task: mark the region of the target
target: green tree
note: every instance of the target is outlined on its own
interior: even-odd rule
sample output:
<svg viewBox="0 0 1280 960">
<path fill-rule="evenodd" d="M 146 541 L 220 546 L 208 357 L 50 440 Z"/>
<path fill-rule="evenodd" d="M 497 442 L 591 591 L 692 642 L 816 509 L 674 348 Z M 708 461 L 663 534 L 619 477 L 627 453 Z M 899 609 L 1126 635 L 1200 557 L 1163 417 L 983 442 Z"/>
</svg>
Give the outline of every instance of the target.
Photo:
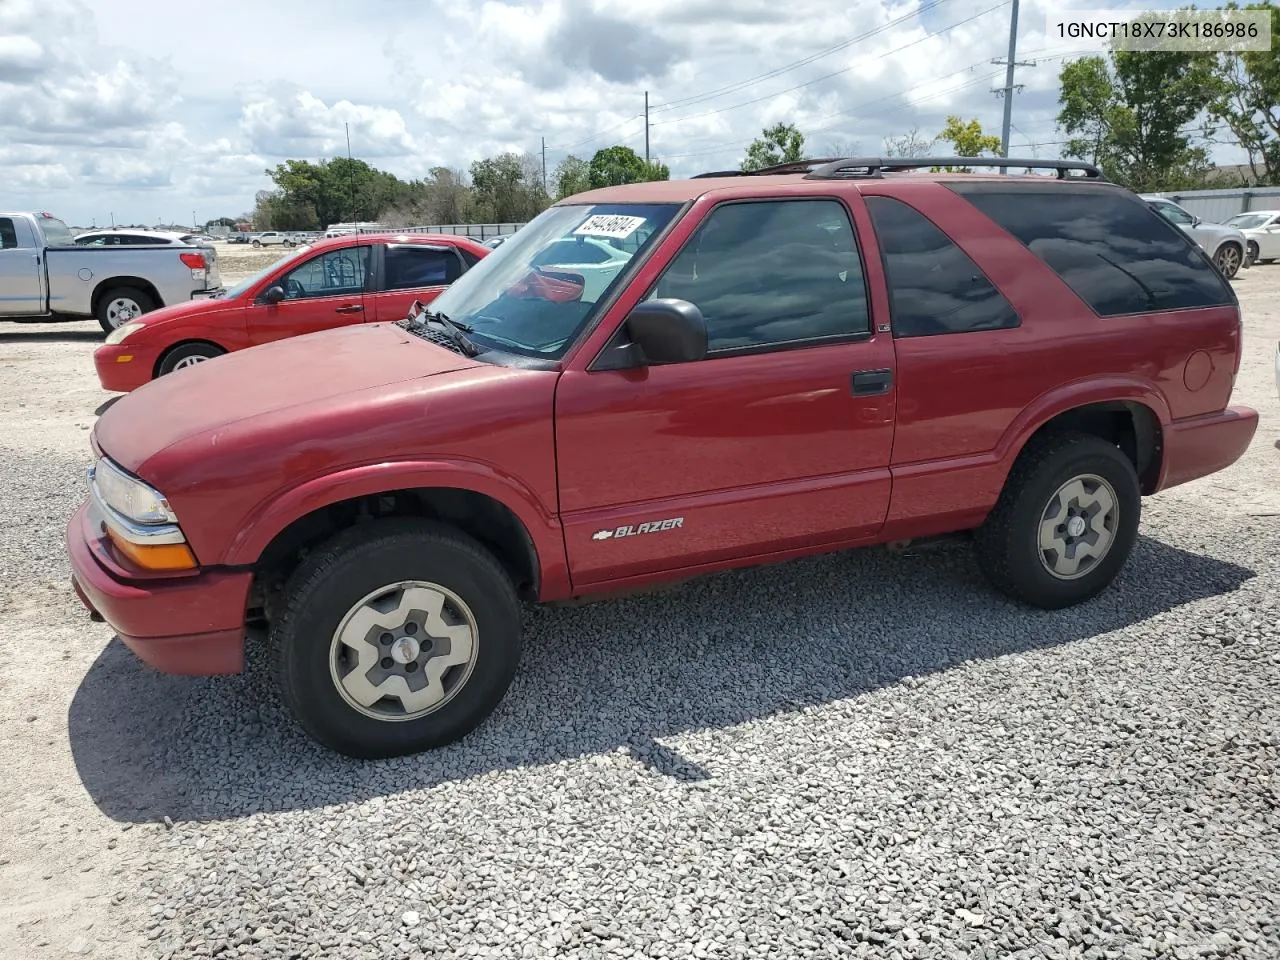
<svg viewBox="0 0 1280 960">
<path fill-rule="evenodd" d="M 1194 142 L 1194 132 L 1186 129 L 1222 92 L 1215 75 L 1216 55 L 1209 53 L 1150 50 L 1126 51 L 1112 49 L 1106 57 L 1090 56 L 1065 64 L 1060 73 L 1060 107 L 1057 124 L 1070 138 L 1063 152 L 1066 156 L 1086 159 L 1100 167 L 1108 177 L 1136 191 L 1184 189 L 1202 185 L 1211 166 L 1206 149 Z"/>
<path fill-rule="evenodd" d="M 338 222 L 365 221 L 374 220 L 387 208 L 406 201 L 411 191 L 408 185 L 390 173 L 376 169 L 363 160 L 340 157 L 316 162 L 291 159 L 266 172 L 276 187 L 263 209 L 264 198 L 259 197 L 259 208 L 275 219 L 312 223 L 318 226 L 275 227 L 279 229 L 312 229 Z"/>
<path fill-rule="evenodd" d="M 473 222 L 527 222 L 549 205 L 549 199 L 542 185 L 540 163 L 531 155 L 508 152 L 493 158 L 486 158 L 471 165 L 472 184 L 468 218 Z"/>
<path fill-rule="evenodd" d="M 645 175 L 644 179 L 647 181 L 665 181 L 670 179 L 670 172 L 668 166 L 656 160 L 645 163 Z"/>
<path fill-rule="evenodd" d="M 1248 179 L 1255 185 L 1280 185 L 1280 44 L 1274 41 L 1270 50 L 1221 53 L 1214 64 L 1216 91 L 1208 107 L 1210 115 L 1223 124 L 1230 135 L 1230 143 L 1246 151 L 1252 176 Z M 1233 1 L 1225 5 L 1225 9 L 1270 10 L 1272 38 L 1280 37 L 1280 8 L 1270 3 L 1255 3 L 1240 7 Z"/>
<path fill-rule="evenodd" d="M 590 187 L 594 188 L 649 181 L 651 172 L 643 160 L 631 147 L 616 145 L 596 151 L 589 164 L 588 177 Z"/>
<path fill-rule="evenodd" d="M 559 200 L 590 189 L 590 166 L 587 161 L 573 155 L 564 158 L 556 167 L 552 176 L 552 181 L 555 191 L 555 198 Z"/>
<path fill-rule="evenodd" d="M 782 163 L 797 162 L 805 159 L 804 149 L 805 137 L 793 124 L 779 122 L 771 127 L 762 130 L 762 135 L 754 140 L 748 147 L 744 158 L 740 165 L 741 171 L 752 171 Z"/>
</svg>

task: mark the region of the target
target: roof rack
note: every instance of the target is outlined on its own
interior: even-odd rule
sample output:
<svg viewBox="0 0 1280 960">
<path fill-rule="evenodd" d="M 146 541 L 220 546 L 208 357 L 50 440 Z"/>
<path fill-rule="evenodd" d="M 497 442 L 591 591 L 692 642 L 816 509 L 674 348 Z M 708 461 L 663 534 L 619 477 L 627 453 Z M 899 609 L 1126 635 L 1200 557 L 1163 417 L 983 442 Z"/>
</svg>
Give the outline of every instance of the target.
<svg viewBox="0 0 1280 960">
<path fill-rule="evenodd" d="M 874 157 L 848 158 L 830 161 L 819 161 L 817 166 L 807 172 L 806 179 L 867 179 L 880 178 L 885 173 L 936 167 L 997 167 L 1002 169 L 1017 168 L 1055 170 L 1059 179 L 1068 179 L 1068 172 L 1072 171 L 1083 175 L 1070 178 L 1106 181 L 1100 170 L 1094 165 L 1075 160 L 1044 160 L 1027 158 L 937 156 L 939 157 L 893 158 Z"/>
<path fill-rule="evenodd" d="M 744 176 L 777 175 L 793 173 L 807 173 L 817 167 L 839 162 L 841 158 L 818 158 L 806 160 L 785 162 L 750 171 L 737 170 L 713 171 L 696 175 L 690 179 Z"/>
</svg>

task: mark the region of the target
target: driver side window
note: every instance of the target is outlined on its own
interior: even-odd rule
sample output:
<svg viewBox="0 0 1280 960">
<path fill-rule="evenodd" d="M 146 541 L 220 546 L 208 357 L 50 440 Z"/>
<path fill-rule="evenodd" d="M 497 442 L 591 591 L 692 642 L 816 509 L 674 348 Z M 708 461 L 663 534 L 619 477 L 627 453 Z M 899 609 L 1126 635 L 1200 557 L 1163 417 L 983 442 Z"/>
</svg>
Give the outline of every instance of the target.
<svg viewBox="0 0 1280 960">
<path fill-rule="evenodd" d="M 287 300 L 360 294 L 364 291 L 368 272 L 370 249 L 368 245 L 332 251 L 310 259 L 286 274 L 281 283 Z"/>
<path fill-rule="evenodd" d="M 1161 203 L 1156 205 L 1156 208 L 1167 220 L 1176 225 L 1184 225 L 1191 224 L 1193 219 L 1188 213 L 1184 212 L 1181 208 L 1168 204 Z"/>
</svg>

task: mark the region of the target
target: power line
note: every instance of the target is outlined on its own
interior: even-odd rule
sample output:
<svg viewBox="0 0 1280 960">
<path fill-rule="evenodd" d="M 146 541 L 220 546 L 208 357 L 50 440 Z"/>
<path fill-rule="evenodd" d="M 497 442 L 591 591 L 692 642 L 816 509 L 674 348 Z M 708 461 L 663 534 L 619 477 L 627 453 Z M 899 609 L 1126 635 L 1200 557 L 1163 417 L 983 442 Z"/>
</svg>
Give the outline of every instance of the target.
<svg viewBox="0 0 1280 960">
<path fill-rule="evenodd" d="M 978 13 L 950 25 L 934 33 L 926 35 L 887 51 L 876 57 L 824 75 L 789 88 L 718 109 L 666 120 L 654 121 L 654 126 L 676 123 L 698 118 L 712 116 L 775 98 L 845 73 L 864 68 L 867 63 L 877 61 L 923 42 L 943 35 L 957 28 L 980 18 L 1014 2 L 1014 0 L 1001 0 L 1001 2 Z"/>
<path fill-rule="evenodd" d="M 714 90 L 666 102 L 653 107 L 653 112 L 661 112 L 681 106 L 688 106 L 734 92 L 764 80 L 770 79 L 829 56 L 861 41 L 875 36 L 892 27 L 899 25 L 951 0 L 933 0 L 923 4 L 912 12 L 889 21 L 877 28 L 775 69 Z"/>
</svg>

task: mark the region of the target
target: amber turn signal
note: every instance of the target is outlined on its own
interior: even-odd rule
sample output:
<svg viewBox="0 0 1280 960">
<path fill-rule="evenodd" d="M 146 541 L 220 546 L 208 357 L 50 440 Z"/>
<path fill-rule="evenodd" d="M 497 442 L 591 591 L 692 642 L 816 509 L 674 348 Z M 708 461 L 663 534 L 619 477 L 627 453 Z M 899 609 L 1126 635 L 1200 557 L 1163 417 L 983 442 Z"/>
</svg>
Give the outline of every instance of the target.
<svg viewBox="0 0 1280 960">
<path fill-rule="evenodd" d="M 108 529 L 108 534 L 112 543 L 118 551 L 141 569 L 160 572 L 169 571 L 182 571 L 195 569 L 198 565 L 193 554 L 186 544 L 171 544 L 139 545 L 126 540 Z"/>
</svg>

